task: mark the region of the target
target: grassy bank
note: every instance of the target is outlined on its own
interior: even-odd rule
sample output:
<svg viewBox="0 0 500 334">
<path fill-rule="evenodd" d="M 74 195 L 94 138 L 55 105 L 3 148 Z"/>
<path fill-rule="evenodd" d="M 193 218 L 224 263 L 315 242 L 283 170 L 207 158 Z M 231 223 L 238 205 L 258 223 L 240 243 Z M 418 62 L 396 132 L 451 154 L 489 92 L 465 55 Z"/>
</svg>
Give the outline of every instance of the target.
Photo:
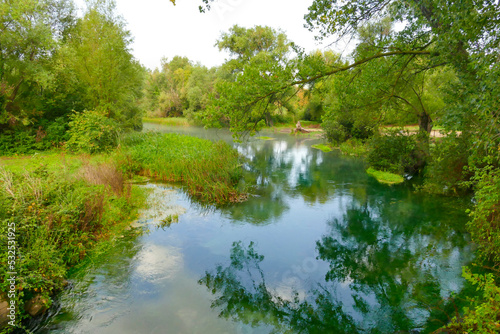
<svg viewBox="0 0 500 334">
<path fill-rule="evenodd" d="M 97 247 L 107 243 L 111 245 L 115 235 L 136 217 L 137 209 L 143 206 L 144 198 L 142 191 L 127 184 L 123 175 L 112 161 L 102 156 L 91 158 L 86 155 L 51 154 L 0 160 L 0 249 L 13 251 L 0 254 L 0 290 L 3 294 L 2 300 L 15 300 L 16 308 L 16 323 L 31 314 L 37 314 L 36 309 L 45 309 L 51 305 L 50 296 L 65 285 L 65 278 L 70 267 L 76 265 Z M 11 285 L 9 280 L 15 275 L 15 284 Z"/>
<path fill-rule="evenodd" d="M 143 122 L 153 123 L 158 124 L 170 126 L 190 126 L 194 125 L 186 118 L 182 117 L 177 117 L 157 118 L 151 118 L 145 117 L 144 119 L 143 117 Z"/>
<path fill-rule="evenodd" d="M 139 174 L 168 182 L 179 182 L 193 196 L 205 202 L 220 204 L 241 201 L 246 197 L 235 188 L 241 176 L 241 167 L 238 153 L 227 144 L 174 134 L 150 134 L 131 134 L 123 139 L 120 149 L 104 154 L 67 154 L 63 150 L 18 157 L 0 157 L 0 247 L 5 250 L 12 246 L 13 253 L 4 252 L 0 253 L 0 305 L 6 305 L 12 292 L 16 303 L 16 324 L 30 315 L 32 306 L 43 311 L 51 305 L 51 294 L 63 288 L 70 268 L 81 263 L 90 255 L 110 248 L 118 235 L 136 218 L 138 209 L 144 206 L 145 195 L 141 188 L 133 186 L 127 181 Z M 14 270 L 16 278 L 11 290 L 11 274 Z M 8 242 L 10 234 L 15 241 Z"/>
<path fill-rule="evenodd" d="M 238 153 L 226 143 L 220 142 L 215 143 L 208 140 L 177 134 L 146 133 L 148 134 L 135 134 L 128 137 L 123 141 L 124 147 L 117 158 L 124 170 L 129 175 L 138 174 L 169 182 L 180 182 L 190 195 L 208 203 L 224 204 L 230 202 L 239 202 L 246 196 L 237 190 L 236 186 L 241 176 L 241 166 Z"/>
</svg>

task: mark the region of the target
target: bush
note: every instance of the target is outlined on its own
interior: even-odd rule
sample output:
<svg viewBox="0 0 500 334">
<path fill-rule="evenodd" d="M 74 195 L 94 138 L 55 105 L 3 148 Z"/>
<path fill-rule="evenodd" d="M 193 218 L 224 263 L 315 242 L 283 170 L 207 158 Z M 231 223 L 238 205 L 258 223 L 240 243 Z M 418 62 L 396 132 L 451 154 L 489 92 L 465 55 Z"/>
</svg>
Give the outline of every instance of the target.
<svg viewBox="0 0 500 334">
<path fill-rule="evenodd" d="M 46 135 L 43 139 L 44 144 L 44 148 L 48 149 L 54 147 L 59 147 L 65 143 L 69 138 L 68 131 L 69 127 L 67 117 L 59 117 L 54 120 L 50 122 L 44 122 L 49 124 L 43 124 L 42 127 L 45 128 Z"/>
<path fill-rule="evenodd" d="M 400 174 L 408 173 L 415 174 L 421 171 L 425 164 L 426 154 L 418 145 L 415 135 L 410 135 L 401 131 L 395 131 L 393 130 L 384 135 L 378 135 L 373 137 L 369 142 L 369 149 L 367 159 L 368 163 L 375 169 Z"/>
<path fill-rule="evenodd" d="M 69 123 L 69 132 L 68 130 L 69 139 L 66 144 L 68 149 L 75 152 L 96 153 L 105 151 L 109 151 L 118 146 L 119 125 L 113 120 L 96 111 L 85 111 L 81 113 L 76 113 L 70 116 L 71 120 Z"/>
<path fill-rule="evenodd" d="M 7 130 L 0 134 L 0 155 L 26 154 L 35 153 L 36 147 L 35 135 L 30 130 L 20 129 L 14 130 Z"/>
<path fill-rule="evenodd" d="M 10 288 L 7 280 L 10 276 L 7 271 L 16 271 L 16 302 L 19 321 L 26 316 L 23 305 L 36 295 L 40 294 L 48 300 L 50 295 L 64 286 L 68 268 L 78 263 L 114 230 L 119 230 L 134 215 L 134 211 L 141 203 L 141 197 L 138 193 L 132 197 L 129 192 L 115 192 L 117 175 L 109 183 L 109 177 L 116 169 L 109 167 L 86 168 L 82 176 L 61 173 L 67 168 L 60 168 L 51 173 L 42 165 L 34 171 L 19 173 L 12 173 L 0 167 L 0 248 L 6 250 L 9 244 L 7 238 L 10 227 L 15 226 L 16 256 L 15 270 L 10 270 L 8 264 L 9 260 L 7 251 L 0 253 L 0 295 L 6 293 Z M 89 174 L 94 182 L 87 182 L 83 179 L 90 179 Z"/>
<path fill-rule="evenodd" d="M 350 116 L 346 115 L 342 115 L 334 118 L 327 118 L 323 120 L 322 127 L 327 140 L 338 145 L 352 138 L 356 139 L 365 140 L 373 136 L 374 132 L 374 127 L 366 122 L 364 119 L 355 120 Z"/>
<path fill-rule="evenodd" d="M 425 177 L 424 190 L 434 193 L 449 194 L 462 194 L 470 188 L 465 182 L 470 180 L 472 173 L 467 171 L 469 156 L 469 147 L 468 142 L 464 136 L 459 136 L 455 133 L 451 133 L 446 137 L 439 139 L 431 149 L 429 162 L 425 169 Z"/>
</svg>

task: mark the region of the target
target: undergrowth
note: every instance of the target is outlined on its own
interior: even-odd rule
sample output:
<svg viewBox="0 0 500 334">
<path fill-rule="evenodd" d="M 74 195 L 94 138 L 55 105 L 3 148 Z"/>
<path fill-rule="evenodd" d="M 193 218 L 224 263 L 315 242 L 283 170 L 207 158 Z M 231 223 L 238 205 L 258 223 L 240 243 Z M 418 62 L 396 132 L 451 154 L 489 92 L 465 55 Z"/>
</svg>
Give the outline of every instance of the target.
<svg viewBox="0 0 500 334">
<path fill-rule="evenodd" d="M 143 205 L 144 197 L 141 190 L 126 184 L 123 175 L 111 162 L 94 164 L 85 161 L 79 171 L 69 172 L 70 168 L 49 168 L 44 163 L 33 169 L 13 172 L 0 166 L 0 248 L 6 250 L 9 244 L 8 239 L 9 231 L 15 235 L 15 250 L 16 258 L 13 270 L 7 265 L 12 259 L 7 252 L 0 253 L 0 292 L 6 294 L 11 288 L 7 280 L 13 276 L 9 272 L 15 271 L 17 279 L 15 287 L 16 313 L 16 323 L 28 316 L 23 306 L 33 298 L 39 296 L 50 302 L 50 296 L 65 285 L 65 279 L 68 269 L 83 260 L 97 245 L 101 245 L 109 239 L 135 216 L 136 210 Z M 8 227 L 14 227 L 14 231 Z"/>
</svg>

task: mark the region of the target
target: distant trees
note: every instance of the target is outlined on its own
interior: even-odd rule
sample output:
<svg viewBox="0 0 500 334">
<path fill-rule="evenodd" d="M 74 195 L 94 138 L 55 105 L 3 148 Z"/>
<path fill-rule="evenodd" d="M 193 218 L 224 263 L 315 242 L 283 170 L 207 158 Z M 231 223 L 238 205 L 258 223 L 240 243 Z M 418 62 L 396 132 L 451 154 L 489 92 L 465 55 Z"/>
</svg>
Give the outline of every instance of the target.
<svg viewBox="0 0 500 334">
<path fill-rule="evenodd" d="M 175 56 L 170 61 L 164 58 L 161 62 L 161 70 L 157 69 L 150 71 L 146 81 L 145 94 L 143 101 L 143 106 L 148 111 L 150 116 L 162 117 L 185 116 L 192 119 L 199 119 L 198 112 L 206 108 L 210 100 L 210 95 L 213 91 L 214 83 L 217 77 L 217 69 L 213 68 L 209 69 L 201 64 L 194 64 L 186 57 Z"/>
</svg>

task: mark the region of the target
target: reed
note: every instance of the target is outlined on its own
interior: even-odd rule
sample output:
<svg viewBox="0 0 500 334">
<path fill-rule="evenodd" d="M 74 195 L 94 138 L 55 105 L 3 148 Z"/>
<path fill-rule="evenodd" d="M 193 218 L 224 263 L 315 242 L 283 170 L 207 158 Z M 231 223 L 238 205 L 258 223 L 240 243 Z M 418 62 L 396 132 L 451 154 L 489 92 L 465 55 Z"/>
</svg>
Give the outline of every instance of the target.
<svg viewBox="0 0 500 334">
<path fill-rule="evenodd" d="M 181 183 L 190 195 L 195 197 L 204 202 L 219 204 L 225 204 L 231 202 L 239 202 L 245 199 L 245 195 L 237 189 L 238 182 L 242 175 L 239 153 L 224 142 L 216 142 L 189 136 L 171 133 L 166 134 L 156 133 L 143 133 L 141 134 L 133 134 L 123 140 L 124 146 L 121 164 L 127 173 L 133 173 L 154 178 L 158 180 Z"/>
</svg>

